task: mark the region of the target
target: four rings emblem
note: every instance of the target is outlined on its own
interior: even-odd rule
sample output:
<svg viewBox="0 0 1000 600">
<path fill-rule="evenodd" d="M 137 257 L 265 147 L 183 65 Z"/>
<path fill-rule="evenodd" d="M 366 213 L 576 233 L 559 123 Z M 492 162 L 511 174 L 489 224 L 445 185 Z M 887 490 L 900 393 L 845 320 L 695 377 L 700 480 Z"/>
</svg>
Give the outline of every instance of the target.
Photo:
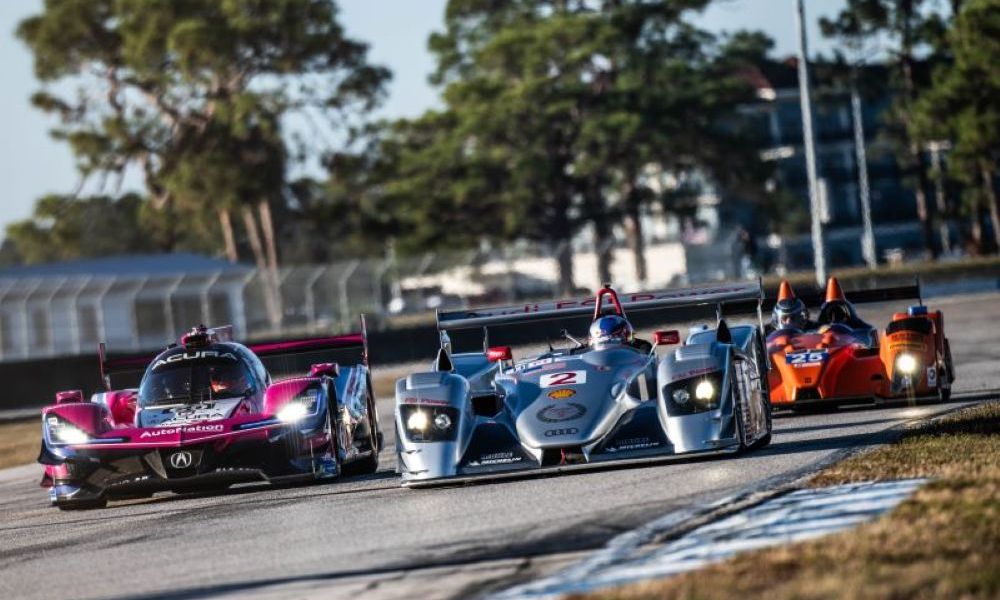
<svg viewBox="0 0 1000 600">
<path fill-rule="evenodd" d="M 171 455 L 169 459 L 170 465 L 175 468 L 180 469 L 188 468 L 192 465 L 193 459 L 192 454 L 187 451 L 179 451 Z"/>
</svg>

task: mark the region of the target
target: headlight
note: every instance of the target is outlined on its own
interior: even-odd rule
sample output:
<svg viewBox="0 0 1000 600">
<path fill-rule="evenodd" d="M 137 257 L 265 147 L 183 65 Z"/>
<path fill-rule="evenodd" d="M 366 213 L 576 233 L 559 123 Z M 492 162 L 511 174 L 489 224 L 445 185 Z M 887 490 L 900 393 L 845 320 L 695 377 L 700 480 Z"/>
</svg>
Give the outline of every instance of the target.
<svg viewBox="0 0 1000 600">
<path fill-rule="evenodd" d="M 719 408 L 723 377 L 722 372 L 712 372 L 707 374 L 671 382 L 662 388 L 661 397 L 665 404 L 666 409 L 670 415 L 691 415 Z"/>
<path fill-rule="evenodd" d="M 711 381 L 707 380 L 703 380 L 696 385 L 695 392 L 695 397 L 699 400 L 711 400 L 715 394 L 715 387 Z"/>
<path fill-rule="evenodd" d="M 405 404 L 399 406 L 399 414 L 404 436 L 411 442 L 424 442 L 453 441 L 457 438 L 459 412 L 457 408 L 449 406 Z"/>
<path fill-rule="evenodd" d="M 902 373 L 908 375 L 914 374 L 918 369 L 918 363 L 915 357 L 909 354 L 902 354 L 897 358 L 896 365 L 897 369 Z"/>
<path fill-rule="evenodd" d="M 407 420 L 407 428 L 411 430 L 422 431 L 426 430 L 429 424 L 429 420 L 425 411 L 421 410 L 416 410 L 411 414 Z"/>
<path fill-rule="evenodd" d="M 49 433 L 52 440 L 62 444 L 82 444 L 88 442 L 89 437 L 84 431 L 73 425 L 55 416 L 52 416 L 47 419 Z"/>
<path fill-rule="evenodd" d="M 307 390 L 286 404 L 277 412 L 276 417 L 281 421 L 285 423 L 295 423 L 307 417 L 315 414 L 317 409 L 319 395 L 319 391 L 316 387 Z"/>
<path fill-rule="evenodd" d="M 442 430 L 447 430 L 451 427 L 452 421 L 448 415 L 444 413 L 439 413 L 434 419 L 434 424 L 437 429 Z M 421 413 L 414 413 L 417 414 L 423 414 Z"/>
</svg>

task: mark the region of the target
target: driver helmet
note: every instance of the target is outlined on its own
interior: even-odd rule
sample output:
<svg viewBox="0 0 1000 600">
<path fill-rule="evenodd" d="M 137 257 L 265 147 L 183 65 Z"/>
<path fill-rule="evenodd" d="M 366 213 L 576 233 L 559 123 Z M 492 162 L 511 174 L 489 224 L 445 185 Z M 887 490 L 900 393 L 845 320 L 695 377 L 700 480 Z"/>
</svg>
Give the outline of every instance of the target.
<svg viewBox="0 0 1000 600">
<path fill-rule="evenodd" d="M 851 311 L 845 303 L 841 302 L 835 302 L 829 304 L 827 312 L 830 324 L 848 324 L 851 320 Z"/>
<path fill-rule="evenodd" d="M 802 300 L 797 298 L 779 300 L 774 306 L 772 318 L 772 323 L 777 330 L 784 329 L 793 328 L 802 330 L 806 329 L 809 318 L 808 310 Z"/>
<path fill-rule="evenodd" d="M 619 315 L 607 315 L 600 317 L 593 322 L 589 330 L 589 340 L 591 345 L 596 346 L 619 344 L 627 344 L 632 342 L 634 334 L 633 326 L 626 319 Z"/>
<path fill-rule="evenodd" d="M 210 384 L 212 393 L 217 394 L 229 392 L 239 393 L 243 393 L 248 387 L 246 379 L 242 374 L 237 371 L 232 369 L 218 370 L 213 369 L 210 374 Z"/>
</svg>

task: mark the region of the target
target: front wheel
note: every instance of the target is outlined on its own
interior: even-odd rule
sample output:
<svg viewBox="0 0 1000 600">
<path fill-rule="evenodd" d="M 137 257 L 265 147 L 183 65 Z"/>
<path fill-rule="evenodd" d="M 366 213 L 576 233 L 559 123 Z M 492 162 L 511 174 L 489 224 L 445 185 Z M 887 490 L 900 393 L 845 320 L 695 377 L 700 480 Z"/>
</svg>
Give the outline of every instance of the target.
<svg viewBox="0 0 1000 600">
<path fill-rule="evenodd" d="M 367 416 L 369 427 L 369 436 L 368 443 L 370 450 L 368 455 L 346 467 L 345 474 L 371 474 L 378 471 L 379 463 L 379 453 L 382 447 L 383 438 L 378 427 L 378 421 L 374 398 L 371 392 L 370 385 L 367 397 Z"/>
</svg>

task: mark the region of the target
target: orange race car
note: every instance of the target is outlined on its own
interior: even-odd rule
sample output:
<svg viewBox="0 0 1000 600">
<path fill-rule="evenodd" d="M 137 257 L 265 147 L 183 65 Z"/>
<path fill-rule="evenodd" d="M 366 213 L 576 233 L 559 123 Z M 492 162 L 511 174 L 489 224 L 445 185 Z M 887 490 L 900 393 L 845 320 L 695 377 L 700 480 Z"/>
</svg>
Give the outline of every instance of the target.
<svg viewBox="0 0 1000 600">
<path fill-rule="evenodd" d="M 768 351 L 771 361 L 769 376 L 771 404 L 776 407 L 799 407 L 819 403 L 845 403 L 931 395 L 947 400 L 954 376 L 947 341 L 943 333 L 943 318 L 939 310 L 930 314 L 923 305 L 913 306 L 905 313 L 897 313 L 881 338 L 877 329 L 858 317 L 853 302 L 872 302 L 919 297 L 919 286 L 878 289 L 851 293 L 850 301 L 836 279 L 830 278 L 816 321 L 809 320 L 808 304 L 817 304 L 820 297 L 806 298 L 796 297 L 789 284 L 783 280 L 774 309 L 771 332 L 768 338 Z"/>
<path fill-rule="evenodd" d="M 907 312 L 896 312 L 887 327 L 881 344 L 880 357 L 886 370 L 890 396 L 895 397 L 914 397 L 937 396 L 942 402 L 950 399 L 951 387 L 955 377 L 949 342 L 944 333 L 943 313 L 939 310 L 931 311 L 921 304 L 907 308 Z"/>
</svg>

